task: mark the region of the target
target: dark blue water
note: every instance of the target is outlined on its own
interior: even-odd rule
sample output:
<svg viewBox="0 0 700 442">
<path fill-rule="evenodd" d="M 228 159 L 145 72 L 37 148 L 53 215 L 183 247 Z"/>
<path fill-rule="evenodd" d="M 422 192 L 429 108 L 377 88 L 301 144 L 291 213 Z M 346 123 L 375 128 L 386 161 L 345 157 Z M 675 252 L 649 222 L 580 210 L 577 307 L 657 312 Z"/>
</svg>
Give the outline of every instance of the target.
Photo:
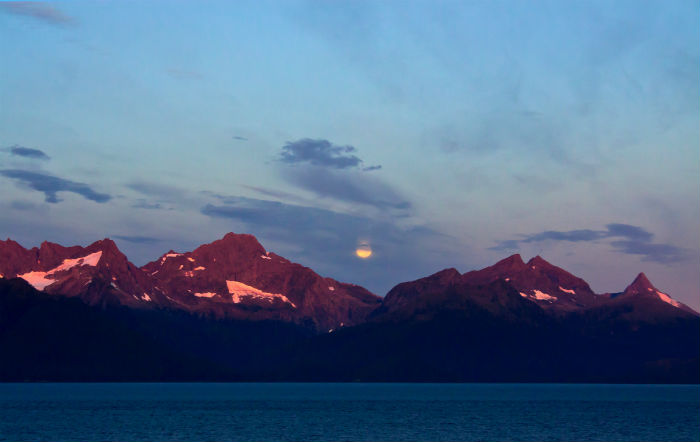
<svg viewBox="0 0 700 442">
<path fill-rule="evenodd" d="M 650 440 L 663 441 L 700 440 L 700 386 L 669 385 L 467 384 L 152 384 L 0 384 L 0 440 L 117 441 L 358 440 L 619 440 Z"/>
</svg>

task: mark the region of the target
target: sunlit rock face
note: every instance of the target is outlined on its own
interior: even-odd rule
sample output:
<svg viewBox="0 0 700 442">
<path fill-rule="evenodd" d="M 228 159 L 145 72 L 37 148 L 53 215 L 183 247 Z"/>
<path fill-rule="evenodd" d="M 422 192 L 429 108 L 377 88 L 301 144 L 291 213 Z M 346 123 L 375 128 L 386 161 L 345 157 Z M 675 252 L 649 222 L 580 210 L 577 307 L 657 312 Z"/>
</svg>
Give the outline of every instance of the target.
<svg viewBox="0 0 700 442">
<path fill-rule="evenodd" d="M 543 313 L 552 316 L 564 316 L 578 313 L 610 315 L 614 312 L 628 319 L 650 321 L 677 316 L 698 315 L 693 310 L 657 289 L 650 283 L 644 274 L 640 274 L 624 292 L 597 294 L 593 292 L 587 282 L 537 256 L 525 263 L 517 253 L 491 266 L 462 274 L 453 268 L 443 270 L 427 277 L 397 285 L 387 294 L 381 308 L 374 313 L 373 317 L 378 318 L 385 316 L 406 318 L 423 316 L 430 317 L 438 312 L 461 310 L 466 312 L 476 307 L 501 316 L 531 320 Z"/>
<path fill-rule="evenodd" d="M 10 240 L 0 243 L 0 273 L 6 277 L 21 277 L 38 289 L 48 293 L 80 297 L 90 304 L 116 304 L 142 308 L 156 308 L 177 309 L 204 315 L 251 320 L 278 320 L 299 323 L 321 331 L 357 324 L 381 303 L 381 298 L 358 286 L 322 277 L 308 268 L 266 251 L 254 236 L 229 233 L 221 239 L 201 246 L 192 252 L 180 253 L 169 251 L 157 260 L 138 268 L 128 261 L 111 240 L 106 239 L 85 247 L 63 247 L 57 244 L 45 243 L 40 247 L 28 250 Z"/>
</svg>

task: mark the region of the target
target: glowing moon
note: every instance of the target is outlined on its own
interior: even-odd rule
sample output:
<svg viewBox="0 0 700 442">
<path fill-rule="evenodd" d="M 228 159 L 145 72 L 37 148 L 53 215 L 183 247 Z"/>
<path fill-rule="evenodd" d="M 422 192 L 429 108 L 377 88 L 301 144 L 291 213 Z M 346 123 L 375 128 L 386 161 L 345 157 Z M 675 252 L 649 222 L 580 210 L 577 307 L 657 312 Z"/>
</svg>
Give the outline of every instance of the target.
<svg viewBox="0 0 700 442">
<path fill-rule="evenodd" d="M 367 244 L 362 244 L 357 247 L 357 248 L 355 252 L 356 256 L 362 259 L 366 259 L 370 257 L 372 255 L 372 251 L 369 245 Z"/>
</svg>

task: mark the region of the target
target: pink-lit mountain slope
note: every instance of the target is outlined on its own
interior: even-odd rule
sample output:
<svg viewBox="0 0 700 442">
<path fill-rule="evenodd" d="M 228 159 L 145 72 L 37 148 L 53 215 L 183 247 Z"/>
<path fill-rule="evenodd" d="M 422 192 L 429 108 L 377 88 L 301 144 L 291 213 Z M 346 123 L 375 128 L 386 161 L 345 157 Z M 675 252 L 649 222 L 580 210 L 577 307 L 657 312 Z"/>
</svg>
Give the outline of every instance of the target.
<svg viewBox="0 0 700 442">
<path fill-rule="evenodd" d="M 80 298 L 90 305 L 122 305 L 138 308 L 161 308 L 183 310 L 194 313 L 229 318 L 256 320 L 279 320 L 305 324 L 319 330 L 327 330 L 357 324 L 381 303 L 381 298 L 358 286 L 321 277 L 310 269 L 265 250 L 253 236 L 229 233 L 221 239 L 201 246 L 192 252 L 182 253 L 168 252 L 158 260 L 139 268 L 130 263 L 111 240 L 104 239 L 84 248 L 79 246 L 67 247 L 45 242 L 38 248 L 26 249 L 12 240 L 0 241 L 0 275 L 6 278 L 19 277 L 46 293 Z"/>
<path fill-rule="evenodd" d="M 427 303 L 435 306 L 434 299 L 450 295 L 441 303 L 452 302 L 460 298 L 489 311 L 495 312 L 509 310 L 513 315 L 522 310 L 523 302 L 540 307 L 544 312 L 557 315 L 594 310 L 600 308 L 628 307 L 636 308 L 637 316 L 643 313 L 650 318 L 657 314 L 664 316 L 673 315 L 698 315 L 693 310 L 655 288 L 642 273 L 622 294 L 596 294 L 585 281 L 537 256 L 525 263 L 517 253 L 489 267 L 461 274 L 456 269 L 446 269 L 427 277 L 397 285 L 386 295 L 381 312 L 401 312 L 399 316 L 408 317 L 415 314 L 425 314 Z"/>
</svg>

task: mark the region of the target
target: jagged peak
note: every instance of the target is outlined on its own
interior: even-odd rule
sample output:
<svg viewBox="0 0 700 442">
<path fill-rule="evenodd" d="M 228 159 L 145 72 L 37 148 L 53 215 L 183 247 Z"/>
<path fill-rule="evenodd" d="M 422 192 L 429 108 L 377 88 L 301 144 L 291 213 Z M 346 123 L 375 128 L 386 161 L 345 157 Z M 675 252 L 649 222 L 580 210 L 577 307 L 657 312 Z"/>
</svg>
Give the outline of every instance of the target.
<svg viewBox="0 0 700 442">
<path fill-rule="evenodd" d="M 453 268 L 446 268 L 431 275 L 427 278 L 436 279 L 447 279 L 461 276 L 460 272 L 457 269 Z"/>
<path fill-rule="evenodd" d="M 262 250 L 263 254 L 266 251 L 255 236 L 251 234 L 239 234 L 232 232 L 228 232 L 220 239 L 208 244 L 209 246 L 218 244 L 222 244 L 227 246 L 248 247 L 255 249 L 258 251 Z"/>
<path fill-rule="evenodd" d="M 516 266 L 521 266 L 525 265 L 521 255 L 516 253 L 510 256 L 499 261 L 492 266 L 495 267 L 501 267 L 506 266 L 510 267 L 515 265 Z"/>
<path fill-rule="evenodd" d="M 633 282 L 634 283 L 631 284 L 636 285 L 640 284 L 646 286 L 653 287 L 652 283 L 650 281 L 646 275 L 642 272 L 640 272 L 636 277 Z"/>
<path fill-rule="evenodd" d="M 232 232 L 228 232 L 223 236 L 221 240 L 229 242 L 230 241 L 254 241 L 257 243 L 259 243 L 257 239 L 254 235 L 250 234 L 239 234 Z"/>
<path fill-rule="evenodd" d="M 121 253 L 121 252 L 115 242 L 109 238 L 104 238 L 94 242 L 85 248 L 91 250 L 95 249 L 100 250 L 107 252 L 107 251 L 112 252 L 117 252 Z"/>
<path fill-rule="evenodd" d="M 638 274 L 631 284 L 625 289 L 625 293 L 638 293 L 653 292 L 658 291 L 643 272 Z"/>
<path fill-rule="evenodd" d="M 553 265 L 539 255 L 536 255 L 536 256 L 530 259 L 527 263 L 528 266 L 537 265 L 542 265 L 553 266 Z"/>
<path fill-rule="evenodd" d="M 0 240 L 0 245 L 9 246 L 11 246 L 15 248 L 19 248 L 23 250 L 26 250 L 22 245 L 8 237 L 6 240 Z"/>
</svg>

